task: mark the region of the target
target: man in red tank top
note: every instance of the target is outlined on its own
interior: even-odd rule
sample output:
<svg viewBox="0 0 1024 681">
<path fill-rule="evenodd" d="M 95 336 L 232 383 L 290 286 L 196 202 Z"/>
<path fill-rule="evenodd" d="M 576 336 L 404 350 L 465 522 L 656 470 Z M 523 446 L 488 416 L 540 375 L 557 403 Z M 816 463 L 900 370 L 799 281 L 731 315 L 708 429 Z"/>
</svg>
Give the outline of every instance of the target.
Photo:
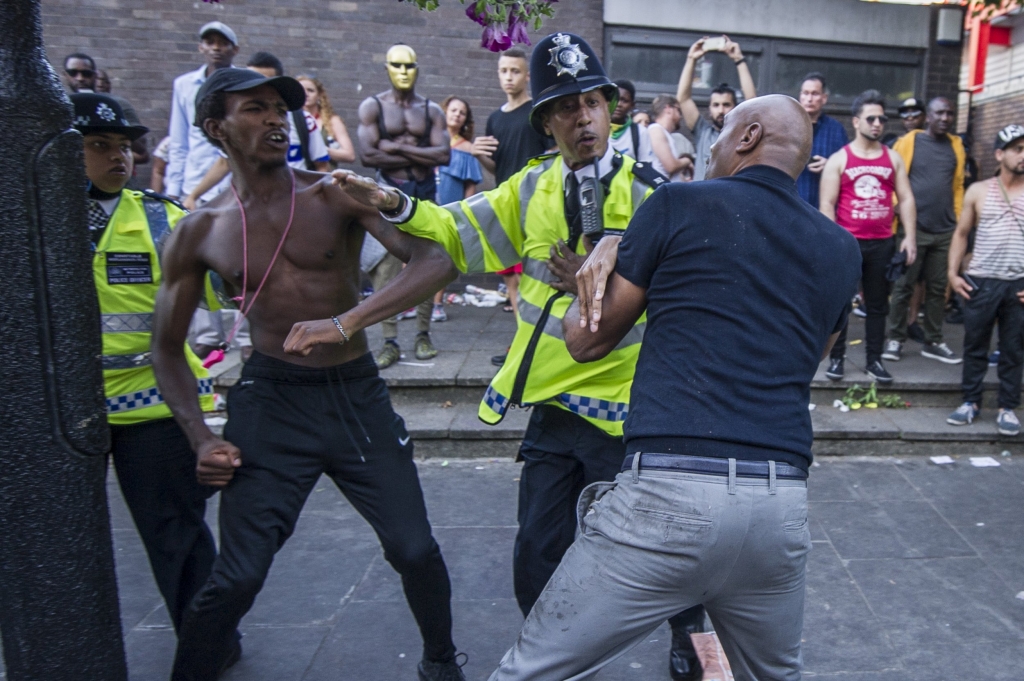
<svg viewBox="0 0 1024 681">
<path fill-rule="evenodd" d="M 905 252 L 907 264 L 912 264 L 916 256 L 916 208 L 905 165 L 901 157 L 880 143 L 887 119 L 884 100 L 878 90 L 867 90 L 857 97 L 852 107 L 852 121 L 856 134 L 854 141 L 831 156 L 823 170 L 820 185 L 820 211 L 856 237 L 862 253 L 862 287 L 867 316 L 865 322 L 866 373 L 877 382 L 887 384 L 893 381 L 881 360 L 891 284 L 885 273 L 896 250 L 892 227 L 894 214 L 893 195 L 897 196 L 901 222 L 906 228 L 906 235 L 898 250 Z M 847 332 L 845 328 L 832 349 L 826 376 L 837 381 L 844 377 L 844 361 Z"/>
</svg>

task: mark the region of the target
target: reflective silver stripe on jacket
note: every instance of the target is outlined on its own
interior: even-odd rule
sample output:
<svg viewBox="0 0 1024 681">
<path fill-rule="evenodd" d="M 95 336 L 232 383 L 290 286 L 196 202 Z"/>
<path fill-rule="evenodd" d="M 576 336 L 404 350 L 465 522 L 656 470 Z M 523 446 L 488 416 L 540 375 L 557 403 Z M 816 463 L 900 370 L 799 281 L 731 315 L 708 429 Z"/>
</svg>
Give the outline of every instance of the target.
<svg viewBox="0 0 1024 681">
<path fill-rule="evenodd" d="M 503 265 L 503 269 L 513 266 L 521 260 L 519 255 L 504 229 L 502 224 L 485 194 L 479 193 L 465 200 L 482 232 L 484 237 Z M 474 229 L 474 238 L 479 239 Z M 464 234 L 460 226 L 460 234 Z M 468 227 L 472 229 L 471 223 Z"/>
<path fill-rule="evenodd" d="M 524 242 L 526 238 L 526 223 L 528 206 L 534 195 L 540 176 L 552 166 L 560 157 L 554 157 L 546 160 L 536 167 L 528 171 L 522 179 L 519 188 L 520 210 L 520 224 Z"/>
<path fill-rule="evenodd" d="M 647 193 L 651 188 L 650 186 L 640 181 L 634 177 L 632 184 L 632 207 L 634 213 L 643 202 Z"/>
<path fill-rule="evenodd" d="M 120 355 L 102 355 L 101 360 L 103 370 L 112 370 L 127 369 L 151 366 L 152 362 L 151 352 L 147 351 L 146 352 Z"/>
<path fill-rule="evenodd" d="M 543 309 L 521 298 L 518 302 L 519 315 L 521 320 L 535 326 L 540 318 Z M 635 324 L 613 350 L 619 350 L 642 342 L 646 327 L 646 322 Z M 549 314 L 542 333 L 555 338 L 564 341 L 564 336 L 561 319 Z"/>
<path fill-rule="evenodd" d="M 453 203 L 444 207 L 452 213 L 463 246 L 466 262 L 467 272 L 485 272 L 483 246 L 478 233 L 472 224 L 459 203 Z"/>
<path fill-rule="evenodd" d="M 523 267 L 523 273 L 529 276 L 533 279 L 544 283 L 549 284 L 557 278 L 550 272 L 545 261 L 536 260 L 525 256 L 522 261 Z"/>
<path fill-rule="evenodd" d="M 148 332 L 152 332 L 153 313 L 122 313 L 120 314 L 101 314 L 101 333 L 125 333 Z"/>
</svg>

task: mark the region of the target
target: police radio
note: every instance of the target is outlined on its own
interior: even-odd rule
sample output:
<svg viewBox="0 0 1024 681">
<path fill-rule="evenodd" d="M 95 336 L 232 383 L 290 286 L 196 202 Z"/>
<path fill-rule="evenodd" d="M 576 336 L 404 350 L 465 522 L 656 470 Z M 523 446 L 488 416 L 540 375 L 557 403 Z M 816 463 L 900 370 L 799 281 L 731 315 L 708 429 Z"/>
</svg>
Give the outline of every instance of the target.
<svg viewBox="0 0 1024 681">
<path fill-rule="evenodd" d="M 580 215 L 583 234 L 590 238 L 592 243 L 596 243 L 604 235 L 603 218 L 603 193 L 599 178 L 598 162 L 595 158 L 594 165 L 595 176 L 584 178 L 579 185 L 579 193 Z"/>
</svg>

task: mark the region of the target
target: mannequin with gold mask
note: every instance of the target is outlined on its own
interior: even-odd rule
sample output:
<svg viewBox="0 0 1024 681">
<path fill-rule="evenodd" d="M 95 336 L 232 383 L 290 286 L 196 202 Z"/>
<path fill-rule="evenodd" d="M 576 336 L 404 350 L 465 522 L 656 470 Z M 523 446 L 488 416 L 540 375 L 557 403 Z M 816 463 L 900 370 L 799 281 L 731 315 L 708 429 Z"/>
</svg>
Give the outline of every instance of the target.
<svg viewBox="0 0 1024 681">
<path fill-rule="evenodd" d="M 377 181 L 399 189 L 411 197 L 434 202 L 436 194 L 435 167 L 449 164 L 450 146 L 444 113 L 439 105 L 414 93 L 418 70 L 416 52 L 407 45 L 397 43 L 386 52 L 385 65 L 392 89 L 364 99 L 359 108 L 358 149 L 362 165 L 377 169 Z M 364 247 L 364 267 L 376 291 L 382 287 L 401 271 L 402 263 L 367 235 Z M 416 308 L 417 332 L 414 349 L 417 360 L 427 360 L 438 354 L 429 337 L 433 291 L 424 291 L 424 301 Z M 397 320 L 393 318 L 382 323 L 384 344 L 374 357 L 378 367 L 384 369 L 398 361 L 402 356 L 397 341 Z"/>
</svg>

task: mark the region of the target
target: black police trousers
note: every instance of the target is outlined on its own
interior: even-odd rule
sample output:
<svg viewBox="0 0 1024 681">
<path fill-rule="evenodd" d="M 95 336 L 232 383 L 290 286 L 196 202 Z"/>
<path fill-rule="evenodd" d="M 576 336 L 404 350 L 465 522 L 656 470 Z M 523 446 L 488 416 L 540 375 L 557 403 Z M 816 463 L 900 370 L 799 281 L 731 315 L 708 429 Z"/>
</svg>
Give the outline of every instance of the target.
<svg viewBox="0 0 1024 681">
<path fill-rule="evenodd" d="M 214 540 L 205 521 L 206 500 L 216 490 L 198 484 L 196 477 L 196 458 L 184 433 L 172 418 L 129 425 L 111 425 L 112 458 L 122 493 L 147 553 L 152 571 L 175 629 L 179 631 L 184 610 L 209 577 L 216 554 Z"/>
<path fill-rule="evenodd" d="M 424 640 L 424 657 L 433 661 L 448 661 L 456 654 L 451 638 L 450 581 L 441 553 L 432 535 L 413 457 L 413 447 L 403 421 L 393 410 L 387 389 L 370 354 L 328 369 L 304 368 L 255 352 L 243 368 L 241 379 L 229 392 L 225 438 L 241 449 L 242 463 L 220 495 L 220 552 L 208 581 L 184 614 L 172 681 L 213 681 L 233 649 L 235 628 L 262 588 L 274 556 L 292 533 L 304 502 L 322 474 L 326 473 L 377 534 L 386 559 L 400 575 L 406 597 Z"/>
<path fill-rule="evenodd" d="M 574 539 L 577 525 L 577 503 L 584 487 L 595 482 L 614 480 L 621 469 L 625 456 L 625 445 L 622 438 L 609 435 L 576 414 L 551 405 L 534 406 L 519 454 L 524 463 L 520 478 L 518 505 L 519 530 L 515 540 L 513 570 L 515 595 L 523 616 L 527 616 Z M 700 626 L 704 618 L 703 606 L 695 606 L 671 618 L 669 622 L 673 629 Z"/>
</svg>

